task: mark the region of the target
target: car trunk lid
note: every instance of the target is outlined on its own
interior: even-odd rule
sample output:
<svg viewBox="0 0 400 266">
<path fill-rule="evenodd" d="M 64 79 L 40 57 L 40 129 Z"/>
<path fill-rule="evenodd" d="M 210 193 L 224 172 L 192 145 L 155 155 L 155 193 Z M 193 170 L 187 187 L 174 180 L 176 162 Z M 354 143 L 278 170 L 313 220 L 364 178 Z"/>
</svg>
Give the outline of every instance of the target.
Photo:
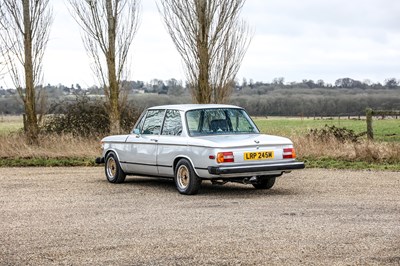
<svg viewBox="0 0 400 266">
<path fill-rule="evenodd" d="M 285 159 L 293 160 L 295 156 L 292 142 L 287 138 L 269 135 L 255 134 L 247 135 L 222 135 L 195 137 L 200 141 L 213 149 L 216 160 L 223 164 L 227 163 L 242 164 L 254 164 L 270 162 L 275 162 L 278 160 L 287 160 Z M 226 159 L 224 162 L 224 156 Z"/>
</svg>

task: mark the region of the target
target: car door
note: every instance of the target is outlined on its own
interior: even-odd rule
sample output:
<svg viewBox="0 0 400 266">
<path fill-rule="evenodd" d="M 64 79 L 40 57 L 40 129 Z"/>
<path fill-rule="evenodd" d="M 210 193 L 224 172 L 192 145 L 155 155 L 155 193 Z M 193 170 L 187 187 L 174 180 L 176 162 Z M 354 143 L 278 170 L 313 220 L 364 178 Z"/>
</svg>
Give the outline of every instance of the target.
<svg viewBox="0 0 400 266">
<path fill-rule="evenodd" d="M 124 158 L 127 158 L 126 162 L 122 162 L 124 165 L 127 172 L 137 174 L 154 175 L 158 175 L 157 162 L 157 148 L 159 136 L 164 118 L 165 110 L 148 110 L 146 114 L 138 124 L 139 128 L 135 129 L 134 134 L 129 135 L 126 141 Z"/>
<path fill-rule="evenodd" d="M 158 152 L 157 160 L 158 170 L 160 176 L 171 177 L 174 175 L 173 162 L 177 156 L 181 156 L 186 154 L 187 148 L 186 138 L 182 136 L 182 115 L 180 111 L 176 110 L 167 110 L 166 112 L 162 130 L 159 138 L 158 145 L 157 154 Z"/>
</svg>

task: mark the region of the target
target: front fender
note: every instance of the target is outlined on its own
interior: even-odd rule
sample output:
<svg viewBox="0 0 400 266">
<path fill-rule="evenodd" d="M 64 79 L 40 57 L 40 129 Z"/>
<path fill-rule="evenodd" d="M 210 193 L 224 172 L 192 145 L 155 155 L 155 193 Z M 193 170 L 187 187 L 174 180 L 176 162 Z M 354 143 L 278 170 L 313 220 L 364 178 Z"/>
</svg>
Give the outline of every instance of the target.
<svg viewBox="0 0 400 266">
<path fill-rule="evenodd" d="M 118 152 L 114 149 L 108 149 L 103 152 L 104 156 L 103 159 L 102 157 L 104 164 L 105 162 L 105 160 L 110 152 L 114 152 L 114 153 L 117 157 L 119 165 L 124 172 L 126 169 L 125 170 L 123 166 L 120 162 L 120 158 Z"/>
</svg>

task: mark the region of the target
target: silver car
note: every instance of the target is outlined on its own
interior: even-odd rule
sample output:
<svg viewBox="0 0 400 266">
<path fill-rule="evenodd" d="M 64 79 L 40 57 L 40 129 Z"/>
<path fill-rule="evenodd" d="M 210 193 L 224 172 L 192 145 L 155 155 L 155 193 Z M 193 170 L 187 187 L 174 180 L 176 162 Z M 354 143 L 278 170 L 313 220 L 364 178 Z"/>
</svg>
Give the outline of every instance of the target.
<svg viewBox="0 0 400 266">
<path fill-rule="evenodd" d="M 304 163 L 297 161 L 293 144 L 288 138 L 261 134 L 256 126 L 244 109 L 236 106 L 213 104 L 190 104 L 186 105 L 172 105 L 152 107 L 143 112 L 131 133 L 127 135 L 118 135 L 105 137 L 102 141 L 102 156 L 96 159 L 96 163 L 105 163 L 105 175 L 109 182 L 114 183 L 124 182 L 126 175 L 140 175 L 173 178 L 179 192 L 188 195 L 197 193 L 203 180 L 208 180 L 215 184 L 223 184 L 227 182 L 238 182 L 246 184 L 251 184 L 258 189 L 269 189 L 274 185 L 276 177 L 296 169 L 304 169 Z"/>
</svg>

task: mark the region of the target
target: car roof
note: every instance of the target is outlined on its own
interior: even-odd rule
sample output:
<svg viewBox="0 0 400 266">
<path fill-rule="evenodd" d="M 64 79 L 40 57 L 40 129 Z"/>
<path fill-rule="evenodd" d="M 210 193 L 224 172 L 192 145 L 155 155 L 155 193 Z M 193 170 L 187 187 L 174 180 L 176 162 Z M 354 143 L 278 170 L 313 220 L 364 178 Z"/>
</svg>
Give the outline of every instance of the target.
<svg viewBox="0 0 400 266">
<path fill-rule="evenodd" d="M 232 105 L 220 104 L 177 104 L 175 105 L 169 105 L 155 106 L 147 109 L 150 109 L 148 110 L 161 109 L 171 109 L 175 110 L 186 111 L 200 109 L 206 109 L 225 108 L 236 108 L 243 109 L 243 108 L 236 106 Z"/>
</svg>

